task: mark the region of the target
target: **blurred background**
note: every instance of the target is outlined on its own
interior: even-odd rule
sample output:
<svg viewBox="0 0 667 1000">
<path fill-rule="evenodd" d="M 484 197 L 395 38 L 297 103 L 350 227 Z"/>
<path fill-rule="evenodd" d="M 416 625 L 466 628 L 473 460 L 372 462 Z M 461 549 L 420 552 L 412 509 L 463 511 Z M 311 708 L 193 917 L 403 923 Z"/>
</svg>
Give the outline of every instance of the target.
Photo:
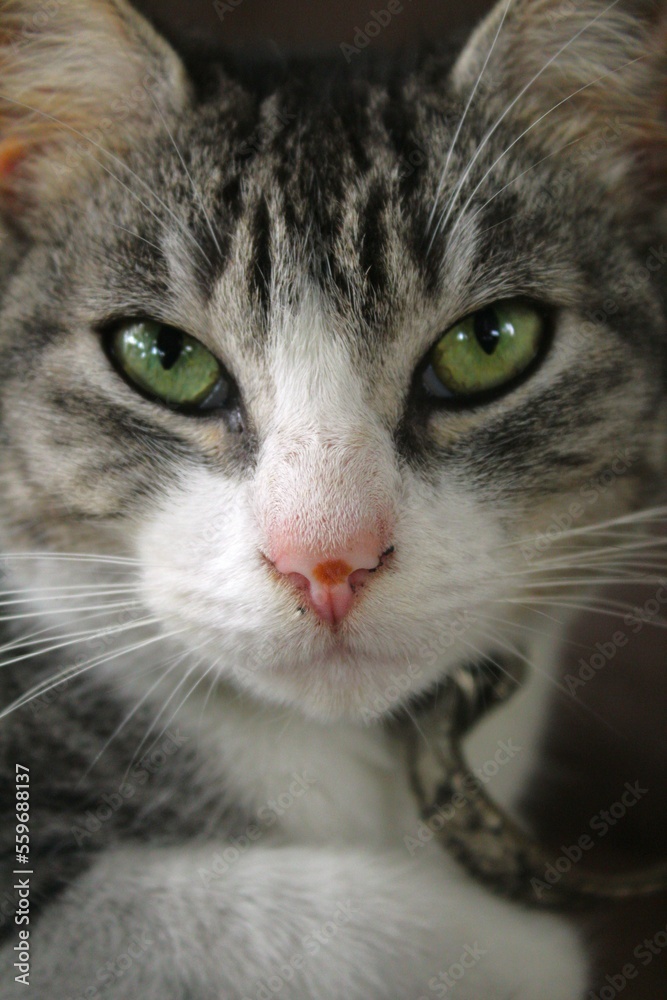
<svg viewBox="0 0 667 1000">
<path fill-rule="evenodd" d="M 216 35 L 227 45 L 255 45 L 261 40 L 292 48 L 334 47 L 341 43 L 351 44 L 357 27 L 363 27 L 373 12 L 387 7 L 387 0 L 361 2 L 357 0 L 337 0 L 333 3 L 298 0 L 192 0 L 138 0 L 137 5 L 151 16 L 156 24 L 166 24 L 182 33 L 209 38 Z M 374 42 L 388 47 L 465 29 L 492 6 L 485 0 L 441 0 L 401 0 L 402 12 L 391 21 Z"/>
<path fill-rule="evenodd" d="M 561 689 L 555 692 L 551 723 L 538 773 L 526 797 L 526 810 L 557 858 L 583 834 L 590 832 L 591 817 L 615 804 L 627 783 L 639 782 L 647 793 L 599 839 L 586 862 L 600 870 L 635 868 L 667 854 L 667 635 L 660 623 L 667 619 L 667 607 L 645 612 L 640 629 L 605 613 L 581 616 L 563 656 Z M 335 3 L 288 0 L 134 0 L 172 39 L 218 39 L 224 45 L 320 50 L 354 43 L 355 32 L 369 21 L 373 11 L 385 8 L 388 0 L 339 0 Z M 589 1000 L 609 1000 L 621 992 L 625 1000 L 662 1000 L 667 997 L 667 949 L 658 942 L 667 941 L 667 895 L 625 904 L 613 904 L 578 917 L 588 937 L 594 965 Z M 427 39 L 460 37 L 492 6 L 484 0 L 401 0 L 402 9 L 370 44 L 390 48 Z M 566 677 L 576 677 L 601 644 L 607 644 L 620 628 L 628 641 L 573 695 Z M 653 608 L 656 586 L 611 595 L 626 600 L 631 609 Z M 638 976 L 621 987 L 618 976 L 629 961 L 638 968 Z M 636 948 L 652 956 L 646 965 L 637 958 Z M 553 0 L 565 7 L 572 0 Z"/>
</svg>

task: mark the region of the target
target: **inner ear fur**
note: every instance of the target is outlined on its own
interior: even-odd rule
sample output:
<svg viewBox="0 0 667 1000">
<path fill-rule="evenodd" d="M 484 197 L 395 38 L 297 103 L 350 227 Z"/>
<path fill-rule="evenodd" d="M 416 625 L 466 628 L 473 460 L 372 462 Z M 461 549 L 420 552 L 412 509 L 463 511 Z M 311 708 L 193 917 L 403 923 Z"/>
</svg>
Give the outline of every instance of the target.
<svg viewBox="0 0 667 1000">
<path fill-rule="evenodd" d="M 479 99 L 489 100 L 498 113 L 518 96 L 508 121 L 518 123 L 554 152 L 562 149 L 567 158 L 569 146 L 592 141 L 604 135 L 603 151 L 591 161 L 599 179 L 635 208 L 640 200 L 653 205 L 667 201 L 667 3 L 644 0 L 619 0 L 616 5 L 604 0 L 509 0 L 501 0 L 475 33 L 454 70 L 454 82 L 463 94 L 471 92 L 493 45 L 493 50 L 478 86 Z"/>
<path fill-rule="evenodd" d="M 126 0 L 6 0 L 0 8 L 0 208 L 14 212 L 53 196 L 91 160 L 104 158 L 104 150 L 120 154 L 141 136 L 157 116 L 156 105 L 165 116 L 184 105 L 188 90 L 181 62 L 170 47 Z"/>
</svg>

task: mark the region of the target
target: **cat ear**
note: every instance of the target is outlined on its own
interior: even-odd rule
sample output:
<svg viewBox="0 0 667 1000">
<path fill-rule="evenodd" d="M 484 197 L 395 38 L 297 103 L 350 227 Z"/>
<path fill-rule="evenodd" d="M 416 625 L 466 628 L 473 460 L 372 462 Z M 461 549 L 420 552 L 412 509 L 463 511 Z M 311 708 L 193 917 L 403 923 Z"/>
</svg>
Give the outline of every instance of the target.
<svg viewBox="0 0 667 1000">
<path fill-rule="evenodd" d="M 501 0 L 471 39 L 454 71 L 454 82 L 462 95 L 468 95 L 479 79 L 477 93 L 500 117 L 508 108 L 505 120 L 522 126 L 554 154 L 588 166 L 635 211 L 643 199 L 644 205 L 667 202 L 667 2 L 658 0 Z"/>
<path fill-rule="evenodd" d="M 160 114 L 167 115 L 186 101 L 187 87 L 181 63 L 169 46 L 125 0 L 3 0 L 0 10 L 0 209 L 14 215 L 39 202 L 54 197 L 95 159 L 113 168 L 113 161 L 103 150 L 120 156 Z"/>
</svg>

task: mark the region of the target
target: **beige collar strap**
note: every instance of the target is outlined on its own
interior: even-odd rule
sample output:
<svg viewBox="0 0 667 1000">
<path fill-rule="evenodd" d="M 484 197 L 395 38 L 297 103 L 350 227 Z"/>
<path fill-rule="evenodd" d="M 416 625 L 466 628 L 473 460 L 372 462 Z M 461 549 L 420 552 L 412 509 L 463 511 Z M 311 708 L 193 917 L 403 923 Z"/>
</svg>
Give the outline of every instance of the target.
<svg viewBox="0 0 667 1000">
<path fill-rule="evenodd" d="M 441 684 L 429 699 L 415 706 L 396 724 L 406 742 L 411 778 L 425 824 L 449 852 L 456 857 L 469 872 L 498 893 L 535 906 L 564 908 L 583 903 L 645 895 L 667 889 L 667 863 L 639 872 L 603 875 L 584 871 L 574 865 L 545 893 L 545 874 L 554 860 L 546 848 L 528 836 L 487 795 L 483 784 L 470 770 L 462 753 L 461 742 L 474 725 L 491 709 L 506 702 L 522 682 L 525 671 L 519 660 L 504 660 L 502 665 L 489 663 L 461 667 Z"/>
</svg>

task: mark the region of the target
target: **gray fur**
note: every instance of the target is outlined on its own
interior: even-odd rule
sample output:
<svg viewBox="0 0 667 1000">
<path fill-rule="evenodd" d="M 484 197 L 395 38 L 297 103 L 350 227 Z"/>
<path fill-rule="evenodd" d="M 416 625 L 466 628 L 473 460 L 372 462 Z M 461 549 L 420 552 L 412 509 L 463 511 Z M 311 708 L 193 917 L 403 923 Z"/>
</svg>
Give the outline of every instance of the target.
<svg viewBox="0 0 667 1000">
<path fill-rule="evenodd" d="M 243 68 L 228 56 L 198 69 L 195 77 L 143 95 L 135 132 L 120 143 L 121 121 L 90 156 L 80 153 L 54 187 L 41 175 L 38 199 L 17 210 L 12 199 L 4 201 L 0 285 L 0 544 L 5 552 L 97 553 L 134 558 L 133 527 L 159 509 L 168 487 L 203 468 L 240 482 L 252 479 L 272 407 L 271 358 L 280 317 L 316 293 L 328 329 L 344 343 L 365 386 L 367 406 L 395 443 L 397 468 L 410 468 L 427 491 L 443 479 L 473 485 L 477 499 L 501 518 L 510 538 L 609 468 L 621 448 L 633 455 L 628 474 L 614 487 L 612 511 L 634 510 L 653 498 L 665 471 L 667 356 L 664 295 L 667 243 L 657 194 L 647 212 L 639 184 L 629 186 L 621 163 L 625 121 L 596 155 L 559 150 L 549 118 L 506 151 L 525 125 L 559 99 L 549 74 L 492 130 L 518 89 L 500 46 L 467 112 L 454 147 L 452 141 L 495 28 L 495 20 L 477 37 L 465 67 L 452 76 L 452 54 L 444 47 L 395 61 L 295 60 L 284 65 Z M 243 832 L 257 816 L 224 785 L 210 784 L 207 767 L 213 748 L 196 730 L 94 830 L 85 819 L 120 788 L 150 747 L 181 731 L 178 720 L 154 723 L 161 701 L 152 698 L 123 725 L 134 704 L 127 690 L 92 672 L 2 719 L 0 734 L 0 892 L 12 884 L 14 763 L 30 763 L 32 774 L 33 921 L 48 956 L 33 997 L 66 1000 L 66 990 L 84 990 L 93 971 L 145 930 L 152 941 L 145 964 L 137 960 L 128 982 L 109 985 L 104 997 L 242 997 L 256 970 L 272 968 L 244 932 L 243 887 L 216 903 L 200 888 L 161 898 L 160 864 L 178 874 L 181 857 L 210 857 L 212 845 Z M 415 386 L 415 371 L 440 330 L 486 301 L 521 295 L 552 309 L 555 343 L 564 325 L 578 330 L 578 362 L 556 381 L 467 410 L 426 410 Z M 151 316 L 185 329 L 214 349 L 241 389 L 237 406 L 222 418 L 189 419 L 137 396 L 116 376 L 100 346 L 100 329 L 122 316 Z M 408 955 L 375 980 L 373 942 L 353 920 L 365 970 L 348 996 L 406 997 L 419 980 Z M 279 918 L 300 858 L 290 855 L 276 868 L 275 907 L 260 918 L 272 956 L 291 953 L 308 923 L 289 929 Z M 71 651 L 1 667 L 0 703 L 8 706 L 38 681 L 74 664 Z M 135 566 L 99 567 L 80 573 L 77 582 L 134 583 Z M 437 198 L 436 223 L 474 156 L 475 161 L 444 229 L 428 223 Z M 516 46 L 530 14 L 519 3 L 506 30 Z M 294 997 L 326 997 L 310 971 Z M 224 975 L 212 959 L 220 935 L 229 934 Z M 171 907 L 188 930 L 182 937 L 160 915 Z M 3 626 L 2 644 L 25 635 L 21 622 Z M 3 591 L 16 585 L 16 563 L 6 559 Z M 76 148 L 77 135 L 65 134 L 60 159 Z M 151 71 L 161 78 L 163 54 L 151 54 Z M 323 900 L 312 919 L 325 921 L 332 900 Z M 0 935 L 12 937 L 12 921 L 0 916 Z M 383 916 L 371 898 L 368 910 L 380 924 Z M 225 324 L 211 328 L 212 306 Z M 2 979 L 0 998 L 14 996 Z M 593 16 L 603 5 L 581 4 Z M 98 654 L 89 644 L 81 660 Z M 73 967 L 61 958 L 71 948 Z"/>
</svg>

